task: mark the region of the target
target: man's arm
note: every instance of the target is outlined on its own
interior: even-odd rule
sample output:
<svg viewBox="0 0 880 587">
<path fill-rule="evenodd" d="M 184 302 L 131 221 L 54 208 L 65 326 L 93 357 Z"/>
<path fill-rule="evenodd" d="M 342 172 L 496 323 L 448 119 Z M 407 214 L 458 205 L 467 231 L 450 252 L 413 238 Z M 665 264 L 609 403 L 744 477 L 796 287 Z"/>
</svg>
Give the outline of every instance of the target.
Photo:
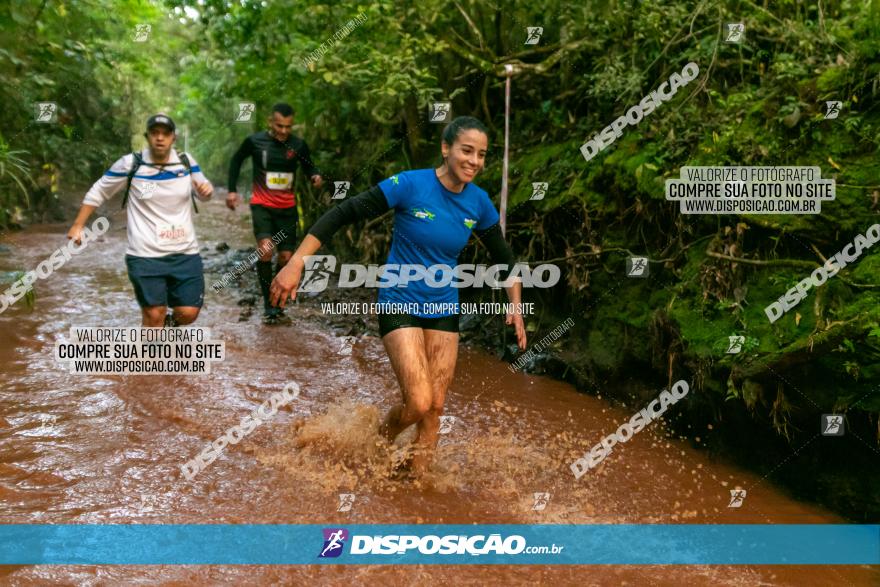
<svg viewBox="0 0 880 587">
<path fill-rule="evenodd" d="M 77 245 L 81 244 L 82 233 L 86 222 L 90 216 L 97 208 L 97 206 L 86 204 L 82 204 L 75 220 L 67 235 L 68 239 L 73 239 Z"/>
<path fill-rule="evenodd" d="M 187 156 L 191 164 L 191 176 L 192 184 L 200 201 L 209 201 L 213 193 L 213 185 L 206 177 L 195 159 L 191 154 L 187 153 Z"/>
<path fill-rule="evenodd" d="M 81 241 L 82 231 L 88 218 L 98 207 L 121 191 L 129 183 L 127 178 L 131 167 L 134 163 L 132 155 L 126 155 L 115 162 L 98 181 L 94 183 L 85 196 L 76 218 L 67 235 L 69 239 L 73 239 L 78 245 Z"/>
<path fill-rule="evenodd" d="M 250 136 L 244 140 L 239 148 L 233 156 L 230 163 L 227 186 L 229 193 L 226 201 L 227 207 L 234 210 L 238 203 L 237 184 L 239 177 L 241 166 L 245 159 L 251 156 L 253 151 L 253 145 Z"/>
<path fill-rule="evenodd" d="M 313 185 L 316 187 L 320 187 L 322 183 L 322 178 L 319 170 L 312 162 L 309 148 L 306 142 L 302 139 L 301 143 L 301 147 L 298 153 L 298 156 L 303 166 L 304 171 L 311 180 Z"/>
</svg>

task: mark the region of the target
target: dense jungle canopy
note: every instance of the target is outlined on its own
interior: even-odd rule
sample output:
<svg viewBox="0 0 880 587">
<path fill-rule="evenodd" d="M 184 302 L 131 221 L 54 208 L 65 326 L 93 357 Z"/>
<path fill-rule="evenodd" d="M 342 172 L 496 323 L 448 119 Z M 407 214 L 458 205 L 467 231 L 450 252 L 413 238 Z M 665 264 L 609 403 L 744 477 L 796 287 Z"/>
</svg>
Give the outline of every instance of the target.
<svg viewBox="0 0 880 587">
<path fill-rule="evenodd" d="M 438 165 L 441 126 L 427 122 L 428 103 L 451 100 L 453 113 L 477 116 L 490 127 L 490 154 L 479 183 L 499 205 L 503 153 L 505 64 L 513 64 L 510 128 L 510 189 L 507 236 L 518 256 L 531 264 L 557 263 L 564 278 L 557 287 L 529 297 L 542 311 L 528 326 L 536 340 L 570 316 L 577 325 L 532 367 L 574 381 L 586 391 L 627 399 L 613 384 L 636 376 L 665 383 L 685 376 L 699 389 L 683 431 L 723 422 L 733 425 L 730 441 L 760 469 L 763 456 L 789 453 L 818 435 L 818 413 L 844 412 L 865 448 L 865 457 L 840 454 L 801 474 L 813 479 L 801 492 L 877 519 L 877 453 L 880 448 L 880 258 L 872 249 L 771 325 L 763 309 L 880 218 L 880 4 L 877 0 L 644 2 L 617 0 L 578 2 L 383 0 L 365 2 L 41 0 L 0 5 L 0 226 L 9 231 L 36 222 L 67 220 L 87 187 L 118 157 L 141 144 L 145 117 L 164 110 L 186 129 L 178 135 L 216 184 L 224 185 L 230 156 L 244 136 L 260 128 L 274 103 L 287 100 L 296 108 L 295 132 L 306 138 L 327 181 L 349 181 L 355 194 L 400 170 Z M 820 215 L 684 215 L 664 197 L 664 180 L 679 177 L 680 167 L 700 165 L 810 165 L 836 181 L 836 200 L 824 203 Z M 581 145 L 691 61 L 699 65 L 699 77 L 588 162 L 580 152 Z M 341 232 L 332 245 L 355 260 L 381 262 L 391 234 L 390 223 L 369 223 Z M 314 189 L 300 176 L 301 208 L 307 226 L 333 203 L 326 190 Z M 626 279 L 623 263 L 632 254 L 650 258 L 649 279 Z M 56 102 L 58 120 L 46 125 L 35 121 L 35 104 Z M 241 101 L 257 105 L 253 125 L 234 123 Z M 743 43 L 724 42 L 731 21 L 745 24 Z M 731 335 L 745 336 L 742 353 L 726 353 Z M 829 99 L 843 103 L 838 119 L 824 119 Z M 534 181 L 549 184 L 544 200 L 530 200 Z M 538 44 L 526 44 L 528 27 L 543 27 Z M 463 255 L 473 260 L 484 254 L 472 243 Z M 346 36 L 333 37 L 362 14 Z M 846 467 L 859 478 L 840 480 Z"/>
</svg>

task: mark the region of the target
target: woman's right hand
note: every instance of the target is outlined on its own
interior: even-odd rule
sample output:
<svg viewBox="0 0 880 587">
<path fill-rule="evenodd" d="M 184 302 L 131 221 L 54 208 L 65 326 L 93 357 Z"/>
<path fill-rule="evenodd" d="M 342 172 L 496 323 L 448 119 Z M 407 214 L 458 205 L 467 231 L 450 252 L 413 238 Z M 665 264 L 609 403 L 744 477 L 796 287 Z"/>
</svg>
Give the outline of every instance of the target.
<svg viewBox="0 0 880 587">
<path fill-rule="evenodd" d="M 295 255 L 279 272 L 275 277 L 270 287 L 270 302 L 272 306 L 284 308 L 288 299 L 295 300 L 304 269 L 304 261 Z"/>
</svg>

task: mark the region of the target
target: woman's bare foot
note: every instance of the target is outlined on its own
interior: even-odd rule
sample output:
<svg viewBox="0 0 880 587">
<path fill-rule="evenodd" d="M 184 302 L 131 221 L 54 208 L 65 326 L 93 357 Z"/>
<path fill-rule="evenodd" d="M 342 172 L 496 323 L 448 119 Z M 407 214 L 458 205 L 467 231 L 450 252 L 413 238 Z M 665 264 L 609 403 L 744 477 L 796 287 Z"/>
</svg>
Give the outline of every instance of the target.
<svg viewBox="0 0 880 587">
<path fill-rule="evenodd" d="M 412 464 L 413 456 L 411 447 L 405 446 L 403 447 L 397 447 L 391 455 L 391 477 L 397 479 L 412 478 Z"/>
</svg>

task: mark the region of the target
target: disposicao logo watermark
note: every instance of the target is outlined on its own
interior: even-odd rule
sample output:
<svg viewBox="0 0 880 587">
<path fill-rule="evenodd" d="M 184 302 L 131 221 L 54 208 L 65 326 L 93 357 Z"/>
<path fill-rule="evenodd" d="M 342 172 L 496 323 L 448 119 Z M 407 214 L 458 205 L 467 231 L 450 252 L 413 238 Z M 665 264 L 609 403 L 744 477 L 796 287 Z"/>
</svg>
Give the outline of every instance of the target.
<svg viewBox="0 0 880 587">
<path fill-rule="evenodd" d="M 478 555 L 560 554 L 565 547 L 561 545 L 528 546 L 524 536 L 516 534 L 509 535 L 505 537 L 498 533 L 492 533 L 488 535 L 407 535 L 351 535 L 350 555 L 408 555 L 410 550 L 422 555 Z M 348 535 L 345 529 L 324 529 L 324 548 L 320 557 L 338 556 L 342 551 L 342 546 Z"/>
<path fill-rule="evenodd" d="M 547 192 L 549 186 L 549 182 L 532 182 L 533 191 L 529 199 L 535 201 L 544 199 Z"/>
<path fill-rule="evenodd" d="M 255 103 L 249 102 L 238 103 L 238 111 L 235 118 L 235 123 L 246 123 L 250 122 L 255 112 Z"/>
<path fill-rule="evenodd" d="M 747 490 L 738 488 L 730 490 L 730 501 L 727 508 L 737 508 L 741 507 L 747 495 Z"/>
<path fill-rule="evenodd" d="M 54 123 L 57 119 L 57 104 L 54 102 L 38 102 L 34 104 L 35 121 L 39 123 Z"/>
<path fill-rule="evenodd" d="M 744 39 L 745 26 L 744 23 L 726 23 L 727 33 L 725 40 L 726 43 L 741 43 Z"/>
<path fill-rule="evenodd" d="M 440 426 L 438 432 L 439 434 L 443 435 L 451 433 L 455 424 L 457 417 L 445 415 L 440 417 Z"/>
<path fill-rule="evenodd" d="M 430 105 L 429 112 L 429 120 L 433 123 L 444 123 L 448 121 L 451 113 L 451 102 L 435 102 Z"/>
<path fill-rule="evenodd" d="M 353 346 L 356 341 L 356 338 L 352 336 L 348 336 L 343 338 L 342 342 L 337 354 L 341 356 L 351 356 L 353 351 Z"/>
<path fill-rule="evenodd" d="M 141 494 L 140 499 L 140 503 L 138 511 L 141 514 L 153 512 L 159 504 L 159 500 L 157 495 Z"/>
<path fill-rule="evenodd" d="M 561 272 L 558 266 L 551 264 L 540 264 L 533 269 L 523 263 L 516 263 L 505 281 L 499 281 L 499 276 L 509 268 L 506 264 L 498 264 L 490 266 L 467 264 L 453 266 L 438 264 L 427 267 L 415 264 L 392 264 L 378 265 L 345 264 L 341 265 L 337 284 L 339 288 L 371 287 L 376 288 L 406 287 L 411 283 L 423 281 L 429 288 L 463 288 L 488 286 L 493 288 L 510 287 L 518 277 L 524 287 L 547 288 L 554 286 L 560 280 Z M 311 255 L 304 258 L 304 275 L 299 287 L 298 292 L 314 293 L 325 291 L 336 268 L 336 257 L 331 255 Z"/>
<path fill-rule="evenodd" d="M 270 242 L 265 245 L 259 247 L 242 262 L 238 264 L 230 271 L 224 274 L 220 280 L 216 281 L 212 284 L 212 289 L 217 293 L 236 279 L 249 269 L 265 254 L 272 251 L 274 247 L 287 237 L 287 233 L 283 229 L 271 236 Z"/>
<path fill-rule="evenodd" d="M 324 540 L 322 549 L 318 558 L 335 558 L 340 556 L 343 551 L 345 542 L 349 536 L 348 530 L 341 528 L 325 528 L 323 531 Z"/>
<path fill-rule="evenodd" d="M 158 185 L 158 183 L 154 181 L 147 181 L 142 184 L 139 196 L 141 200 L 152 198 Z"/>
<path fill-rule="evenodd" d="M 318 48 L 302 59 L 302 65 L 310 71 L 315 71 L 314 64 L 319 60 L 332 48 L 340 41 L 344 39 L 367 20 L 366 14 L 362 12 L 348 21 L 330 37 L 322 43 Z"/>
<path fill-rule="evenodd" d="M 315 293 L 323 291 L 328 287 L 330 276 L 332 276 L 336 266 L 336 260 L 335 256 L 329 255 L 311 255 L 304 258 L 304 276 L 297 291 L 308 293 Z"/>
<path fill-rule="evenodd" d="M 826 112 L 824 115 L 824 119 L 828 120 L 833 119 L 837 119 L 841 109 L 842 105 L 842 101 L 826 101 Z"/>
<path fill-rule="evenodd" d="M 133 42 L 146 42 L 149 38 L 152 28 L 150 24 L 137 24 L 135 30 L 133 37 Z"/>
<path fill-rule="evenodd" d="M 543 27 L 526 27 L 527 37 L 524 45 L 534 45 L 538 44 L 543 33 Z"/>
<path fill-rule="evenodd" d="M 580 149 L 585 159 L 589 161 L 603 150 L 611 145 L 616 139 L 622 135 L 624 128 L 628 125 L 634 126 L 665 102 L 671 100 L 679 89 L 697 78 L 699 74 L 699 66 L 694 62 L 690 62 L 682 69 L 681 73 L 673 72 L 667 81 L 662 82 L 658 88 L 645 97 L 636 105 L 629 108 L 626 112 L 584 144 Z"/>
<path fill-rule="evenodd" d="M 545 492 L 534 492 L 534 502 L 532 508 L 533 511 L 541 511 L 545 509 L 549 502 L 552 494 Z"/>
<path fill-rule="evenodd" d="M 99 217 L 93 223 L 91 228 L 85 227 L 82 232 L 81 243 L 78 247 L 73 239 L 69 240 L 65 245 L 56 250 L 45 260 L 38 264 L 35 270 L 26 272 L 23 276 L 11 285 L 0 297 L 0 313 L 4 312 L 7 308 L 25 296 L 37 279 L 46 279 L 55 271 L 61 268 L 73 256 L 80 254 L 89 243 L 106 233 L 110 225 L 106 217 Z"/>
<path fill-rule="evenodd" d="M 616 432 L 607 436 L 594 446 L 590 451 L 570 465 L 571 470 L 578 479 L 591 469 L 599 465 L 613 450 L 615 444 L 626 442 L 652 422 L 660 417 L 673 405 L 685 397 L 690 389 L 687 382 L 679 379 L 668 391 L 664 390 L 660 393 L 659 397 L 631 417 L 629 421 L 620 425 Z"/>
<path fill-rule="evenodd" d="M 830 278 L 834 276 L 849 263 L 856 261 L 864 251 L 868 249 L 880 240 L 880 224 L 875 224 L 868 228 L 864 235 L 859 234 L 839 252 L 827 259 L 823 265 L 814 270 L 810 276 L 803 279 L 790 289 L 776 301 L 766 306 L 764 310 L 771 324 L 775 322 L 787 312 L 799 304 L 806 297 L 810 287 L 818 287 L 822 285 Z"/>
<path fill-rule="evenodd" d="M 728 337 L 728 347 L 726 353 L 729 354 L 737 354 L 741 352 L 745 341 L 745 336 L 741 335 L 734 335 Z"/>
<path fill-rule="evenodd" d="M 51 432 L 58 420 L 58 416 L 53 414 L 40 414 L 40 426 L 37 430 L 37 433 L 40 434 Z"/>
<path fill-rule="evenodd" d="M 644 257 L 628 257 L 626 260 L 626 271 L 627 277 L 634 278 L 647 278 L 649 274 L 648 258 Z"/>
<path fill-rule="evenodd" d="M 275 416 L 279 408 L 289 403 L 299 396 L 300 391 L 299 384 L 290 381 L 281 392 L 273 393 L 270 398 L 242 419 L 239 424 L 231 427 L 221 436 L 206 446 L 198 456 L 181 466 L 181 471 L 185 478 L 190 481 L 221 455 L 227 445 L 235 445 L 252 432 L 257 427 Z"/>
<path fill-rule="evenodd" d="M 344 199 L 350 186 L 350 182 L 346 181 L 339 181 L 334 183 L 334 193 L 331 199 Z"/>
<path fill-rule="evenodd" d="M 338 512 L 347 512 L 351 511 L 351 510 L 356 498 L 356 494 L 349 494 L 339 494 L 339 505 L 337 509 Z"/>
<path fill-rule="evenodd" d="M 844 416 L 840 414 L 822 414 L 822 425 L 821 434 L 824 436 L 844 436 Z"/>
</svg>

